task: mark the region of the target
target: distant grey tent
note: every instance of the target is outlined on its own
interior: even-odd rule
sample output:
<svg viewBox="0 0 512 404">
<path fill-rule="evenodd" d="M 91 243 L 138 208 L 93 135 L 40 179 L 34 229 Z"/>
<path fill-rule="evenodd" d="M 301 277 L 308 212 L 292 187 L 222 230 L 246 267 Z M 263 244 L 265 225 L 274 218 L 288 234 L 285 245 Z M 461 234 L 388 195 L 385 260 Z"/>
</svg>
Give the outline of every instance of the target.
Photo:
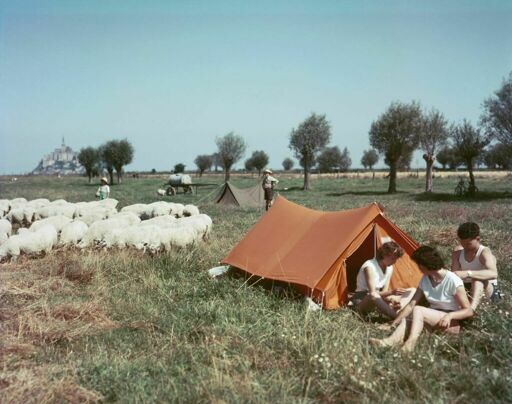
<svg viewBox="0 0 512 404">
<path fill-rule="evenodd" d="M 225 205 L 232 205 L 244 207 L 259 207 L 264 206 L 265 202 L 264 197 L 264 193 L 261 184 L 258 184 L 252 187 L 243 189 L 235 187 L 232 183 L 226 182 L 221 188 L 215 197 L 214 202 Z"/>
</svg>

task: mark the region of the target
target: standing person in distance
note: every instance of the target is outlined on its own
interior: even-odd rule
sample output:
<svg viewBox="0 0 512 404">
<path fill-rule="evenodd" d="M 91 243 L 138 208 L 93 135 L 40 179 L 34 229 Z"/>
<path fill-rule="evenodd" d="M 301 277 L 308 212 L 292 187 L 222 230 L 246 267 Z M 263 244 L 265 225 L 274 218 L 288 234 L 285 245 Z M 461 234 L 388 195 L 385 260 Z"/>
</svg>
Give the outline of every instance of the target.
<svg viewBox="0 0 512 404">
<path fill-rule="evenodd" d="M 96 196 L 100 199 L 98 200 L 103 200 L 109 198 L 110 194 L 110 188 L 108 184 L 108 180 L 106 177 L 102 177 L 100 181 L 102 183 L 101 184 L 96 193 Z"/>
<path fill-rule="evenodd" d="M 267 169 L 266 168 L 263 172 L 263 176 L 262 185 L 264 192 L 264 196 L 266 203 L 266 212 L 272 206 L 274 195 L 273 197 L 273 192 L 274 184 L 277 184 L 279 181 L 275 178 L 271 176 L 272 172 L 271 170 Z"/>
</svg>

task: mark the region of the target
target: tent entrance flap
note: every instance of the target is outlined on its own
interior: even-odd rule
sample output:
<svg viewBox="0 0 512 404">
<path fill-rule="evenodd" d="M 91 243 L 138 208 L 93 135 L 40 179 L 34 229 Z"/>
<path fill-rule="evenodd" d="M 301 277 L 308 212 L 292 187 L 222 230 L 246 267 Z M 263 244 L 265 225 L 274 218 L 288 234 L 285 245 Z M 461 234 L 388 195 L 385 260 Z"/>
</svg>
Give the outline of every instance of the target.
<svg viewBox="0 0 512 404">
<path fill-rule="evenodd" d="M 359 270 L 364 262 L 375 257 L 375 226 L 372 231 L 368 235 L 361 244 L 346 260 L 346 270 L 347 288 L 349 293 L 356 291 L 357 275 Z"/>
</svg>

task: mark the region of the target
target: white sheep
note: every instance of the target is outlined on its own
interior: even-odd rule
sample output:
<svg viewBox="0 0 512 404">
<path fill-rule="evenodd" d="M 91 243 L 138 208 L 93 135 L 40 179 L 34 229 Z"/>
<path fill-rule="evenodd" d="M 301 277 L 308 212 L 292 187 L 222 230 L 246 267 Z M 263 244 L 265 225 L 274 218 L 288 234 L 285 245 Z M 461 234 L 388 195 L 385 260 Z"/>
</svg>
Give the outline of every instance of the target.
<svg viewBox="0 0 512 404">
<path fill-rule="evenodd" d="M 76 212 L 76 208 L 75 204 L 65 202 L 67 203 L 61 203 L 55 204 L 51 203 L 48 205 L 36 209 L 35 216 L 37 220 L 46 218 L 54 216 L 62 215 L 70 218 L 74 217 Z"/>
<path fill-rule="evenodd" d="M 59 241 L 59 245 L 63 245 L 76 244 L 81 241 L 86 233 L 88 228 L 87 224 L 80 220 L 75 220 L 63 226 L 60 236 Z"/>
<path fill-rule="evenodd" d="M 138 204 L 129 205 L 122 208 L 120 212 L 133 212 L 143 220 L 148 219 L 152 217 L 152 210 L 154 209 L 150 208 L 147 204 L 138 203 Z"/>
<path fill-rule="evenodd" d="M 53 216 L 33 222 L 30 227 L 30 231 L 35 232 L 46 225 L 50 225 L 54 227 L 58 234 L 64 227 L 66 225 L 72 221 L 72 219 L 66 216 L 60 215 L 56 215 L 58 216 Z"/>
<path fill-rule="evenodd" d="M 11 222 L 5 219 L 0 219 L 0 245 L 4 243 L 9 238 L 12 233 L 12 226 Z"/>
<path fill-rule="evenodd" d="M 200 214 L 200 212 L 198 208 L 194 205 L 190 204 L 188 204 L 184 206 L 183 211 L 183 216 L 187 217 L 190 216 L 196 216 Z"/>
<path fill-rule="evenodd" d="M 0 218 L 4 216 L 10 209 L 10 201 L 6 199 L 0 199 Z"/>
<path fill-rule="evenodd" d="M 167 193 L 165 189 L 158 189 L 157 191 L 157 195 L 161 196 L 165 196 Z"/>
<path fill-rule="evenodd" d="M 111 218 L 92 223 L 88 229 L 82 240 L 78 245 L 81 249 L 89 246 L 96 242 L 100 242 L 104 239 L 105 235 L 114 229 L 125 228 L 131 225 L 135 220 L 139 220 L 134 215 L 126 214 L 120 214 Z"/>
<path fill-rule="evenodd" d="M 55 206 L 64 206 L 68 204 L 69 203 L 65 200 L 63 199 L 58 199 L 53 201 L 52 202 L 51 200 L 50 205 Z"/>
<path fill-rule="evenodd" d="M 169 203 L 169 204 L 171 208 L 171 214 L 178 218 L 182 217 L 183 215 L 184 205 L 179 203 Z"/>
<path fill-rule="evenodd" d="M 85 208 L 80 209 L 81 214 L 75 215 L 75 218 L 78 218 L 90 226 L 94 222 L 110 218 L 116 215 L 117 211 L 108 207 L 95 206 L 88 209 L 83 209 Z"/>
<path fill-rule="evenodd" d="M 177 220 L 174 216 L 168 215 L 164 216 L 157 216 L 151 219 L 141 221 L 140 226 L 148 226 L 155 225 L 161 227 L 168 227 L 173 225 L 178 219 Z"/>
<path fill-rule="evenodd" d="M 21 207 L 17 207 L 9 211 L 5 217 L 8 220 L 12 223 L 21 225 L 33 223 L 32 222 L 34 219 L 36 212 L 34 208 L 26 206 Z"/>
<path fill-rule="evenodd" d="M 26 205 L 36 209 L 46 206 L 50 204 L 50 202 L 48 199 L 44 198 L 40 198 L 34 200 L 28 201 Z"/>
<path fill-rule="evenodd" d="M 0 247 L 0 260 L 9 257 L 16 259 L 21 252 L 28 254 L 37 254 L 43 252 L 49 252 L 57 242 L 57 232 L 53 226 L 47 225 L 33 232 L 22 229 L 20 233 L 11 237 L 4 243 Z"/>
<path fill-rule="evenodd" d="M 151 210 L 151 217 L 162 216 L 169 215 L 171 211 L 171 207 L 169 203 L 165 201 L 159 201 L 149 204 L 148 206 Z"/>
</svg>

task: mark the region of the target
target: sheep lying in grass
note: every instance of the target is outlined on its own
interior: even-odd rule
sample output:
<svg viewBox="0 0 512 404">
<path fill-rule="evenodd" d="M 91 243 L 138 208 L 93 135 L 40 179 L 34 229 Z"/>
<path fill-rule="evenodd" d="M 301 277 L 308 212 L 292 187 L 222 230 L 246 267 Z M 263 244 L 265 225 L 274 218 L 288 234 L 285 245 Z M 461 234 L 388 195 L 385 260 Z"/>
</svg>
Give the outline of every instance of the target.
<svg viewBox="0 0 512 404">
<path fill-rule="evenodd" d="M 30 231 L 35 232 L 41 228 L 48 225 L 53 226 L 58 234 L 64 227 L 72 221 L 72 219 L 66 216 L 60 215 L 57 216 L 53 216 L 33 222 L 29 229 Z"/>
<path fill-rule="evenodd" d="M 158 189 L 157 191 L 157 195 L 161 196 L 165 196 L 167 193 L 165 189 Z"/>
<path fill-rule="evenodd" d="M 74 245 L 80 242 L 85 235 L 88 229 L 88 225 L 80 220 L 73 220 L 73 221 L 65 225 L 62 229 L 59 240 L 59 245 L 65 246 L 66 245 Z"/>
<path fill-rule="evenodd" d="M 10 236 L 12 233 L 12 226 L 11 222 L 5 219 L 0 219 L 0 245 L 4 243 Z"/>
<path fill-rule="evenodd" d="M 22 252 L 26 254 L 38 254 L 44 252 L 50 252 L 53 247 L 57 242 L 57 232 L 53 226 L 47 225 L 33 232 L 24 229 L 20 229 L 20 232 L 16 235 L 11 236 L 7 241 L 0 246 L 0 261 L 8 257 L 15 260 Z"/>
</svg>

